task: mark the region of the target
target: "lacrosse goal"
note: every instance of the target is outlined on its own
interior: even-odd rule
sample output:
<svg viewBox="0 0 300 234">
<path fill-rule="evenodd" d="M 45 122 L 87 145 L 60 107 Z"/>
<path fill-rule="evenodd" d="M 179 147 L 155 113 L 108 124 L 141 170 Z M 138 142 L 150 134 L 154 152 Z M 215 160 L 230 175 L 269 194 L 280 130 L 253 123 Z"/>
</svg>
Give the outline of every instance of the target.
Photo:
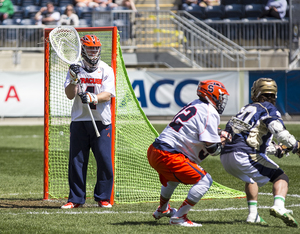
<svg viewBox="0 0 300 234">
<path fill-rule="evenodd" d="M 148 147 L 158 135 L 158 134 L 149 121 L 142 110 L 131 86 L 125 67 L 119 42 L 118 32 L 116 27 L 95 27 L 91 28 L 77 28 L 80 38 L 85 34 L 93 34 L 100 38 L 102 45 L 101 59 L 108 64 L 114 69 L 116 80 L 116 98 L 112 99 L 113 127 L 113 142 L 114 182 L 111 201 L 119 204 L 126 203 L 149 202 L 159 201 L 160 191 L 161 186 L 157 174 L 149 164 L 146 156 Z M 45 83 L 44 130 L 44 199 L 55 199 L 68 197 L 69 192 L 68 177 L 69 139 L 69 127 L 71 120 L 71 110 L 73 102 L 66 98 L 63 85 L 69 65 L 61 60 L 56 54 L 48 40 L 51 29 L 45 29 Z M 244 197 L 245 193 L 225 187 L 215 182 L 205 196 L 205 198 L 219 198 Z M 88 169 L 86 193 L 86 197 L 93 197 L 93 192 L 96 181 L 96 163 L 91 151 Z M 172 197 L 173 201 L 184 200 L 190 186 L 184 185 L 179 185 Z"/>
</svg>

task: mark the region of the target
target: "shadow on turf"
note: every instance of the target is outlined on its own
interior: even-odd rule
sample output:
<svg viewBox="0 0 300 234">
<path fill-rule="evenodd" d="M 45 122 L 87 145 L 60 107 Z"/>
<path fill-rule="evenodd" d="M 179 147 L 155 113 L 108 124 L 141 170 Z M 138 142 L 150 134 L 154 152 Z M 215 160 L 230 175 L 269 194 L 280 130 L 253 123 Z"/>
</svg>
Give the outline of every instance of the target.
<svg viewBox="0 0 300 234">
<path fill-rule="evenodd" d="M 60 203 L 58 203 L 54 205 L 52 201 L 43 200 L 37 199 L 30 199 L 4 198 L 0 198 L 0 209 L 22 208 L 27 209 L 57 209 L 61 207 Z"/>
<path fill-rule="evenodd" d="M 255 226 L 263 227 L 267 228 L 271 226 L 267 225 L 257 224 L 250 224 L 243 220 L 225 221 L 200 221 L 192 220 L 197 223 L 201 223 L 203 225 L 215 224 L 220 225 L 229 224 L 234 225 L 239 224 Z M 153 220 L 155 221 L 147 221 L 143 222 L 139 221 L 133 222 L 135 221 L 128 221 L 116 223 L 112 223 L 112 225 L 124 225 L 122 226 L 129 225 L 127 226 L 142 225 L 154 226 L 163 225 L 169 225 L 169 224 L 168 220 L 161 221 L 157 221 Z M 281 226 L 276 226 L 276 228 L 285 228 L 287 227 Z M 167 222 L 164 222 L 165 221 Z"/>
</svg>

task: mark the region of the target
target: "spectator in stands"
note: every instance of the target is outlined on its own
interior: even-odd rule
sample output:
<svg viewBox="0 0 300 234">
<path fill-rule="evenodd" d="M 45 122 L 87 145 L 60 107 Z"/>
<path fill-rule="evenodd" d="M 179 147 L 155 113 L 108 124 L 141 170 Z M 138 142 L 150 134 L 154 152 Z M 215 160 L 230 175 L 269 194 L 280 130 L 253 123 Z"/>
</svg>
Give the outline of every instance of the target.
<svg viewBox="0 0 300 234">
<path fill-rule="evenodd" d="M 94 2 L 98 3 L 100 7 L 104 7 L 104 8 L 108 7 L 112 9 L 119 6 L 118 5 L 118 4 L 112 2 L 112 0 L 94 0 Z"/>
<path fill-rule="evenodd" d="M 199 4 L 199 6 L 204 7 L 211 6 L 215 6 L 220 5 L 220 0 L 202 0 Z"/>
<path fill-rule="evenodd" d="M 118 6 L 122 6 L 130 10 L 132 10 L 137 11 L 137 10 L 135 6 L 134 0 L 118 0 L 120 1 L 115 0 L 115 2 Z"/>
<path fill-rule="evenodd" d="M 10 17 L 14 14 L 14 10 L 13 3 L 12 4 L 11 0 L 0 0 L 0 21 L 2 24 L 2 21 Z"/>
<path fill-rule="evenodd" d="M 94 7 L 98 7 L 99 5 L 98 3 L 92 0 L 75 0 L 75 6 L 80 7 L 88 7 L 92 8 Z"/>
<path fill-rule="evenodd" d="M 74 8 L 72 4 L 68 4 L 65 9 L 64 14 L 62 14 L 58 24 L 61 25 L 71 25 L 75 26 L 75 27 L 79 25 L 79 18 L 77 14 L 75 12 Z"/>
<path fill-rule="evenodd" d="M 273 17 L 278 19 L 282 19 L 285 17 L 287 8 L 287 1 L 285 0 L 269 0 L 267 3 L 263 12 L 259 18 L 269 17 Z"/>
<path fill-rule="evenodd" d="M 46 5 L 46 7 L 42 7 L 36 14 L 35 16 L 36 24 L 40 25 L 44 24 L 45 25 L 57 25 L 59 20 L 60 20 L 60 13 L 57 11 L 55 11 L 54 5 L 52 2 L 48 2 Z"/>
</svg>

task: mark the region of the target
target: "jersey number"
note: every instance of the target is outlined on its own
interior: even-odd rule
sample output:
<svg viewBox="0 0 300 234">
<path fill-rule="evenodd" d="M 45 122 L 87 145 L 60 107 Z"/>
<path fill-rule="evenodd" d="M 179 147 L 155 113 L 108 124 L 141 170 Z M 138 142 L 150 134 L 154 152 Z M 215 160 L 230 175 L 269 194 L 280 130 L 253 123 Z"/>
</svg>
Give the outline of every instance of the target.
<svg viewBox="0 0 300 234">
<path fill-rule="evenodd" d="M 179 132 L 179 130 L 183 127 L 183 123 L 186 122 L 190 119 L 195 115 L 197 111 L 195 107 L 193 106 L 189 107 L 188 105 L 187 107 L 181 110 L 169 125 L 171 127 L 176 131 Z"/>
</svg>

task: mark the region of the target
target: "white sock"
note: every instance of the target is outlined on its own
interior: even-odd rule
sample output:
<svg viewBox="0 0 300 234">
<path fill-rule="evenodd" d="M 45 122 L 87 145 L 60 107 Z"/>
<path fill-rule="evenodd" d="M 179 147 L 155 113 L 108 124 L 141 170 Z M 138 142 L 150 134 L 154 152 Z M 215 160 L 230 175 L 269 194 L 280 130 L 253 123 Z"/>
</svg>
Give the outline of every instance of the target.
<svg viewBox="0 0 300 234">
<path fill-rule="evenodd" d="M 257 201 L 255 200 L 251 200 L 247 201 L 248 204 L 249 214 L 254 215 L 256 216 L 257 214 Z"/>
<path fill-rule="evenodd" d="M 275 195 L 274 198 L 274 206 L 276 206 L 280 208 L 284 208 L 285 204 L 285 199 L 284 197 L 279 195 Z"/>
<path fill-rule="evenodd" d="M 187 199 L 186 199 L 175 214 L 174 217 L 181 217 L 189 212 L 189 211 L 194 205 L 188 202 Z"/>
</svg>

